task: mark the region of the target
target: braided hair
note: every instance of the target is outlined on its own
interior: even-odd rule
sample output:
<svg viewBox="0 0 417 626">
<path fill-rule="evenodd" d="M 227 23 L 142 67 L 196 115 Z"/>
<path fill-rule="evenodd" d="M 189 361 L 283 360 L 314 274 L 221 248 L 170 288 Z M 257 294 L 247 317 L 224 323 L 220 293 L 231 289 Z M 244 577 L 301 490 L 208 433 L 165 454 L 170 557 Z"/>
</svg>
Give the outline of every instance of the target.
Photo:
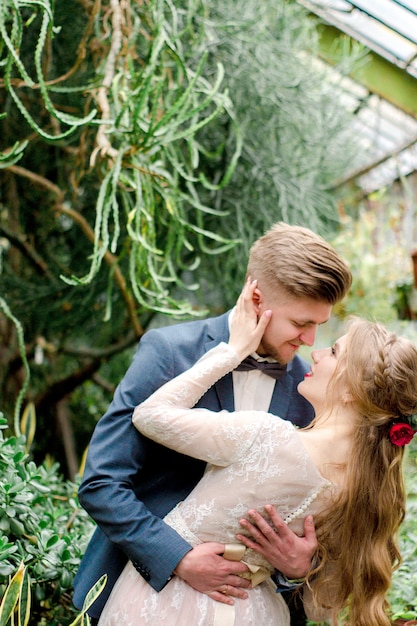
<svg viewBox="0 0 417 626">
<path fill-rule="evenodd" d="M 338 364 L 331 385 L 335 386 L 342 379 L 353 399 L 356 417 L 351 453 L 345 469 L 346 482 L 344 487 L 325 512 L 315 518 L 319 546 L 316 566 L 307 578 L 317 606 L 333 607 L 333 624 L 337 623 L 336 615 L 344 608 L 347 612 L 347 626 L 389 626 L 387 592 L 391 584 L 392 572 L 400 563 L 401 559 L 396 538 L 399 527 L 404 518 L 406 497 L 402 469 L 404 448 L 393 444 L 389 436 L 389 428 L 394 421 L 417 412 L 417 349 L 409 340 L 399 337 L 379 324 L 355 319 L 348 326 L 346 349 Z"/>
</svg>

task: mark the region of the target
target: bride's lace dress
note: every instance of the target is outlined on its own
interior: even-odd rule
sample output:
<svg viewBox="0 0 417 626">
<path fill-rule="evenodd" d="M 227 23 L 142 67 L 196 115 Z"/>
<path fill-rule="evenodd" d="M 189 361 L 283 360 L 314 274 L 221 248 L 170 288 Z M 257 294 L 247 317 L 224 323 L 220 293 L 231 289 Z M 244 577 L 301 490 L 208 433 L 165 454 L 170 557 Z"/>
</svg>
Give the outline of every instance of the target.
<svg viewBox="0 0 417 626">
<path fill-rule="evenodd" d="M 133 418 L 136 427 L 147 436 L 182 453 L 205 460 L 209 464 L 203 477 L 188 497 L 168 514 L 165 520 L 192 545 L 208 541 L 236 544 L 236 533 L 243 533 L 238 521 L 253 507 L 262 512 L 264 504 L 273 504 L 286 522 L 295 532 L 302 535 L 306 514 L 314 514 L 323 507 L 329 482 L 321 476 L 305 449 L 296 428 L 289 422 L 267 413 L 254 411 L 212 412 L 206 409 L 190 409 L 215 382 L 238 365 L 240 359 L 227 344 L 221 344 L 208 353 L 192 368 L 163 386 L 135 410 Z M 290 626 L 288 609 L 268 575 L 274 570 L 259 554 L 244 548 L 241 560 L 250 565 L 254 576 L 264 580 L 249 590 L 249 600 L 236 599 L 234 608 L 223 605 L 196 591 L 174 576 L 161 592 L 155 592 L 129 562 L 116 584 L 103 611 L 99 626 Z"/>
</svg>

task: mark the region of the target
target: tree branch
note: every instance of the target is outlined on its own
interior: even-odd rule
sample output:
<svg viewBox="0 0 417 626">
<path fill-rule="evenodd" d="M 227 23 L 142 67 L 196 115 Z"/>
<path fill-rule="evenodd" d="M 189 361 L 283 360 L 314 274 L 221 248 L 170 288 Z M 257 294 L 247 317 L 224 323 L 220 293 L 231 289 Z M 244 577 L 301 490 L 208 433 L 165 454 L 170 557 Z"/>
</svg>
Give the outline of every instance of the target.
<svg viewBox="0 0 417 626">
<path fill-rule="evenodd" d="M 68 346 L 64 346 L 61 353 L 80 358 L 91 358 L 105 360 L 119 353 L 128 348 L 137 342 L 137 336 L 131 331 L 124 339 L 105 348 L 95 348 L 91 347 L 85 348 L 76 348 Z"/>
<path fill-rule="evenodd" d="M 102 121 L 110 120 L 110 112 L 111 110 L 107 94 L 115 75 L 116 60 L 122 45 L 122 11 L 120 5 L 119 0 L 110 0 L 112 16 L 112 33 L 110 49 L 109 53 L 107 57 L 104 72 L 104 76 L 101 87 L 97 90 L 96 101 L 102 113 Z M 90 164 L 93 166 L 98 153 L 102 155 L 107 155 L 114 159 L 117 155 L 117 150 L 113 147 L 108 139 L 106 132 L 106 123 L 99 126 L 96 138 L 97 147 L 93 150 L 90 159 Z"/>
<path fill-rule="evenodd" d="M 82 368 L 63 379 L 51 383 L 45 391 L 37 396 L 34 402 L 37 414 L 43 414 L 51 405 L 55 405 L 65 397 L 71 393 L 86 381 L 91 379 L 93 375 L 100 367 L 102 362 L 101 359 L 95 359 Z"/>
<path fill-rule="evenodd" d="M 39 274 L 46 275 L 49 279 L 54 280 L 54 277 L 49 270 L 46 262 L 42 258 L 27 241 L 25 237 L 14 233 L 5 227 L 0 225 L 0 234 L 3 234 L 5 238 L 9 240 L 11 244 L 21 252 L 32 263 Z"/>
<path fill-rule="evenodd" d="M 89 240 L 94 244 L 94 231 L 86 220 L 81 214 L 67 206 L 64 202 L 64 195 L 62 189 L 44 177 L 20 166 L 12 165 L 7 169 L 18 175 L 26 178 L 38 185 L 48 190 L 56 196 L 56 202 L 54 209 L 71 217 L 75 223 L 79 226 Z M 137 339 L 142 336 L 144 331 L 137 318 L 135 310 L 135 302 L 130 292 L 128 291 L 126 281 L 118 265 L 118 261 L 117 257 L 108 251 L 104 255 L 104 259 L 108 266 L 112 268 L 114 278 L 122 294 L 126 304 L 128 313 Z"/>
</svg>

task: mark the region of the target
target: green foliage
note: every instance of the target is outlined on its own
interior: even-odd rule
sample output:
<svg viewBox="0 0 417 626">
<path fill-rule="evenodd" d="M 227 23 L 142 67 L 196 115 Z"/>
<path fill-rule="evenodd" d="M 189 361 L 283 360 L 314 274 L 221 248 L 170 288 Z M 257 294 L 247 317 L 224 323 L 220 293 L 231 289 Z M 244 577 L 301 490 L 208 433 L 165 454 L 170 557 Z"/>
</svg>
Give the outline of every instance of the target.
<svg viewBox="0 0 417 626">
<path fill-rule="evenodd" d="M 28 142 L 23 140 L 21 143 L 17 142 L 5 153 L 0 153 L 0 169 L 8 167 L 15 164 L 21 158 L 26 147 Z M 0 118 L 5 116 L 3 114 Z"/>
<path fill-rule="evenodd" d="M 14 1 L 6 0 L 0 4 L 0 30 L 3 45 L 4 85 L 24 119 L 35 132 L 45 139 L 53 142 L 58 141 L 71 134 L 80 126 L 87 124 L 95 117 L 97 111 L 93 110 L 85 117 L 79 118 L 61 112 L 51 101 L 44 74 L 43 61 L 46 47 L 53 36 L 54 28 L 52 6 L 49 0 Z M 17 75 L 29 88 L 39 88 L 45 109 L 57 120 L 69 128 L 63 132 L 52 134 L 44 131 L 35 120 L 29 109 L 14 87 Z M 40 23 L 33 57 L 35 75 L 33 79 L 19 54 L 27 26 L 40 15 Z M 10 154 L 10 162 L 14 163 L 27 142 L 23 141 L 19 144 L 15 144 Z M 28 18 L 26 10 L 31 5 L 31 14 Z"/>
<path fill-rule="evenodd" d="M 32 626 L 43 623 L 61 625 L 68 624 L 74 612 L 71 603 L 72 582 L 93 527 L 92 522 L 78 504 L 76 484 L 63 480 L 57 464 L 46 462 L 39 466 L 32 461 L 26 451 L 26 439 L 22 436 L 5 437 L 3 433 L 7 426 L 5 419 L 0 416 L 0 593 L 10 598 L 22 595 L 14 591 L 25 579 L 16 578 L 10 588 L 9 577 L 23 564 L 31 580 L 32 597 L 31 620 Z"/>
<path fill-rule="evenodd" d="M 193 57 L 192 40 L 202 36 L 194 26 L 195 2 L 190 2 L 178 7 L 168 2 L 153 0 L 142 7 L 136 3 L 114 4 L 109 8 L 85 5 L 85 30 L 76 33 L 79 43 L 75 65 L 60 75 L 60 40 L 68 36 L 70 6 L 66 8 L 42 0 L 30 2 L 15 0 L 2 13 L 1 27 L 4 38 L 4 88 L 11 101 L 13 115 L 20 115 L 39 139 L 68 146 L 67 137 L 82 127 L 83 137 L 74 165 L 68 197 L 63 201 L 68 184 L 63 176 L 57 182 L 50 166 L 40 173 L 38 164 L 31 164 L 38 182 L 55 196 L 54 207 L 61 216 L 67 216 L 66 229 L 77 230 L 88 224 L 87 238 L 92 249 L 83 255 L 82 267 L 64 261 L 62 251 L 57 258 L 56 276 L 71 285 L 89 285 L 97 275 L 104 259 L 108 267 L 104 320 L 110 320 L 113 303 L 113 283 L 126 291 L 125 278 L 119 275 L 119 262 L 129 280 L 129 296 L 142 308 L 191 316 L 194 312 L 187 302 L 180 302 L 170 295 L 170 285 L 183 284 L 181 274 L 185 268 L 196 268 L 201 253 L 218 254 L 236 244 L 236 238 L 227 238 L 204 226 L 204 213 L 221 216 L 222 212 L 204 204 L 200 197 L 202 188 L 219 189 L 230 180 L 240 149 L 240 140 L 237 128 L 234 152 L 220 180 L 210 182 L 200 169 L 201 152 L 209 160 L 208 153 L 199 139 L 199 132 L 221 115 L 233 125 L 233 109 L 227 93 L 222 87 L 224 71 L 220 63 L 211 82 L 204 74 L 207 54 Z M 94 183 L 95 209 L 88 216 L 80 204 L 79 188 L 87 176 Z M 86 116 L 64 113 L 63 95 L 71 95 L 72 104 L 81 112 L 85 93 L 90 93 L 100 112 L 93 108 Z M 55 132 L 45 131 L 41 125 L 44 117 Z M 76 73 L 88 82 L 74 87 Z M 101 39 L 99 58 L 95 56 L 96 37 Z M 102 16 L 105 24 L 111 25 L 110 31 L 100 32 Z M 10 151 L 10 164 L 17 156 L 15 148 Z M 83 9 L 73 1 L 73 9 L 80 14 Z M 18 173 L 31 178 L 30 171 Z M 83 68 L 87 58 L 89 70 Z"/>
<path fill-rule="evenodd" d="M 210 2 L 206 30 L 211 59 L 222 62 L 225 68 L 225 82 L 234 105 L 235 115 L 243 134 L 242 155 L 238 162 L 231 183 L 215 195 L 216 206 L 228 210 L 221 223 L 222 232 L 232 236 L 238 231 L 243 245 L 232 249 L 227 256 L 227 273 L 222 263 L 214 267 L 205 265 L 201 270 L 210 285 L 215 275 L 222 299 L 228 307 L 234 302 L 244 278 L 245 262 L 250 245 L 275 221 L 280 220 L 309 227 L 327 237 L 335 235 L 340 223 L 333 184 L 354 161 L 357 148 L 350 129 L 351 113 L 344 107 L 338 90 L 341 80 L 364 55 L 361 49 L 348 49 L 341 41 L 342 61 L 336 64 L 340 77 L 318 61 L 317 31 L 314 20 L 307 18 L 303 8 L 296 2 L 268 2 L 226 0 L 222 3 Z"/>
<path fill-rule="evenodd" d="M 219 234 L 204 228 L 203 213 L 219 216 L 223 213 L 203 204 L 199 198 L 198 185 L 208 184 L 203 176 L 197 173 L 201 149 L 197 133 L 222 113 L 231 112 L 231 104 L 226 93 L 220 91 L 224 73 L 220 64 L 212 85 L 202 75 L 207 60 L 204 54 L 195 70 L 187 66 L 182 51 L 183 13 L 173 6 L 160 2 L 151 4 L 147 21 L 152 26 L 146 34 L 150 49 L 141 51 L 146 61 L 142 68 L 135 68 L 133 56 L 127 55 L 123 65 L 112 77 L 112 88 L 107 99 L 111 118 L 107 122 L 92 158 L 98 153 L 111 155 L 105 166 L 106 170 L 98 195 L 94 233 L 94 249 L 89 273 L 78 281 L 83 284 L 91 282 L 98 270 L 106 252 L 116 253 L 121 235 L 120 219 L 124 219 L 129 248 L 129 273 L 132 290 L 140 305 L 161 312 L 172 312 L 191 313 L 188 303 L 178 305 L 170 296 L 166 284 L 183 284 L 179 273 L 186 269 L 184 251 L 188 251 L 192 261 L 188 268 L 196 264 L 194 237 L 209 254 L 219 254 L 237 243 L 234 239 L 227 240 Z M 228 169 L 216 188 L 220 188 L 229 180 L 238 151 L 236 152 Z M 137 37 L 144 38 L 143 23 L 137 22 Z M 205 238 L 214 242 L 214 249 L 208 249 Z M 78 280 L 63 278 L 76 285 Z M 109 307 L 105 319 L 111 317 Z"/>
<path fill-rule="evenodd" d="M 21 563 L 18 570 L 10 581 L 5 592 L 0 609 L 0 626 L 27 626 L 31 624 L 34 626 L 33 614 L 31 614 L 31 605 L 32 597 L 30 577 L 25 566 Z M 106 583 L 106 576 L 104 575 L 96 583 L 86 596 L 82 609 L 69 626 L 76 626 L 78 623 L 81 626 L 90 626 L 91 622 L 87 612 L 90 607 L 97 598 L 103 589 Z M 56 624 L 55 619 L 49 624 Z M 43 617 L 41 624 L 45 623 Z M 61 621 L 58 626 L 63 626 Z"/>
<path fill-rule="evenodd" d="M 6 626 L 10 624 L 17 605 L 18 622 L 18 626 L 27 626 L 30 615 L 30 598 L 29 579 L 22 563 L 8 585 L 3 597 L 0 609 L 0 626 Z"/>
<path fill-rule="evenodd" d="M 332 243 L 341 255 L 348 263 L 353 275 L 352 287 L 347 297 L 335 310 L 340 316 L 354 315 L 388 324 L 398 319 L 398 297 L 397 284 L 412 276 L 410 259 L 401 242 L 402 234 L 399 228 L 400 223 L 399 218 L 394 209 L 388 207 L 382 215 L 373 210 L 362 210 L 357 219 L 346 217 L 342 229 Z"/>
<path fill-rule="evenodd" d="M 18 175 L 32 179 L 48 193 L 58 222 L 49 237 L 48 250 L 56 237 L 61 242 L 41 261 L 55 277 L 73 285 L 94 285 L 105 299 L 103 318 L 108 321 L 114 309 L 114 288 L 120 289 L 134 316 L 133 307 L 181 315 L 198 314 L 191 304 L 174 296 L 174 288 L 197 289 L 196 277 L 218 273 L 219 264 L 211 258 L 228 251 L 233 297 L 244 272 L 242 261 L 251 242 L 276 219 L 306 224 L 319 231 L 338 225 L 338 217 L 330 188 L 351 159 L 347 129 L 351 117 L 343 108 L 327 73 L 318 66 L 315 25 L 297 3 L 244 1 L 236 2 L 185 1 L 177 3 L 153 0 L 143 5 L 134 2 L 99 8 L 83 3 L 85 13 L 75 1 L 54 5 L 44 0 L 29 3 L 15 0 L 3 15 L 5 73 L 4 88 L 9 101 L 5 138 L 19 133 L 14 123 L 22 117 L 37 136 L 30 146 L 39 158 L 25 160 L 25 171 L 19 170 Z M 41 139 L 60 143 L 51 159 L 38 153 Z M 61 284 L 61 293 L 52 284 L 44 295 L 65 299 L 68 292 Z M 68 24 L 73 22 L 78 28 L 69 42 Z M 82 115 L 86 94 L 90 94 L 88 115 Z M 77 130 L 78 147 L 65 133 Z M 341 67 L 346 74 L 350 67 L 345 53 Z M 41 130 L 44 118 L 56 133 Z M 242 239 L 244 248 L 232 254 L 231 249 Z M 107 289 L 100 282 L 100 270 L 106 273 Z M 61 112 L 65 107 L 79 111 L 79 116 Z M 36 235 L 32 252 L 33 258 L 40 243 Z M 30 225 L 22 223 L 23 233 Z"/>
<path fill-rule="evenodd" d="M 20 411 L 29 385 L 30 375 L 30 370 L 26 355 L 23 331 L 21 323 L 12 313 L 7 303 L 4 298 L 0 297 L 0 312 L 2 311 L 6 317 L 14 324 L 16 331 L 18 345 L 25 373 L 25 380 L 17 396 L 14 409 L 14 429 L 16 434 L 20 435 L 20 424 L 19 426 Z"/>
</svg>

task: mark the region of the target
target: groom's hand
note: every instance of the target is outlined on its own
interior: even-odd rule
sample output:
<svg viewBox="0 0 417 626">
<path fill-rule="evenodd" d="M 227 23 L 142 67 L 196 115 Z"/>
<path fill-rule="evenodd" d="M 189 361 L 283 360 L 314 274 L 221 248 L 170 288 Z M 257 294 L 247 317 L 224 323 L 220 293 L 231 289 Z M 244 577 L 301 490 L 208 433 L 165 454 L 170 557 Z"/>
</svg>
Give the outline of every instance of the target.
<svg viewBox="0 0 417 626">
<path fill-rule="evenodd" d="M 310 568 L 312 558 L 317 547 L 317 540 L 312 516 L 308 516 L 304 523 L 304 537 L 300 537 L 289 529 L 273 506 L 266 504 L 265 509 L 270 521 L 266 520 L 259 512 L 252 510 L 248 512 L 248 518 L 240 519 L 240 524 L 251 537 L 238 534 L 237 539 L 247 547 L 252 549 L 264 556 L 273 567 L 289 579 L 296 579 L 304 577 Z"/>
<path fill-rule="evenodd" d="M 222 555 L 225 549 L 224 543 L 208 542 L 196 546 L 184 556 L 175 569 L 174 574 L 178 576 L 199 592 L 205 593 L 215 600 L 227 604 L 234 604 L 233 597 L 244 599 L 248 597 L 245 589 L 250 587 L 250 581 L 237 575 L 249 569 L 241 562 L 226 560 Z"/>
</svg>

